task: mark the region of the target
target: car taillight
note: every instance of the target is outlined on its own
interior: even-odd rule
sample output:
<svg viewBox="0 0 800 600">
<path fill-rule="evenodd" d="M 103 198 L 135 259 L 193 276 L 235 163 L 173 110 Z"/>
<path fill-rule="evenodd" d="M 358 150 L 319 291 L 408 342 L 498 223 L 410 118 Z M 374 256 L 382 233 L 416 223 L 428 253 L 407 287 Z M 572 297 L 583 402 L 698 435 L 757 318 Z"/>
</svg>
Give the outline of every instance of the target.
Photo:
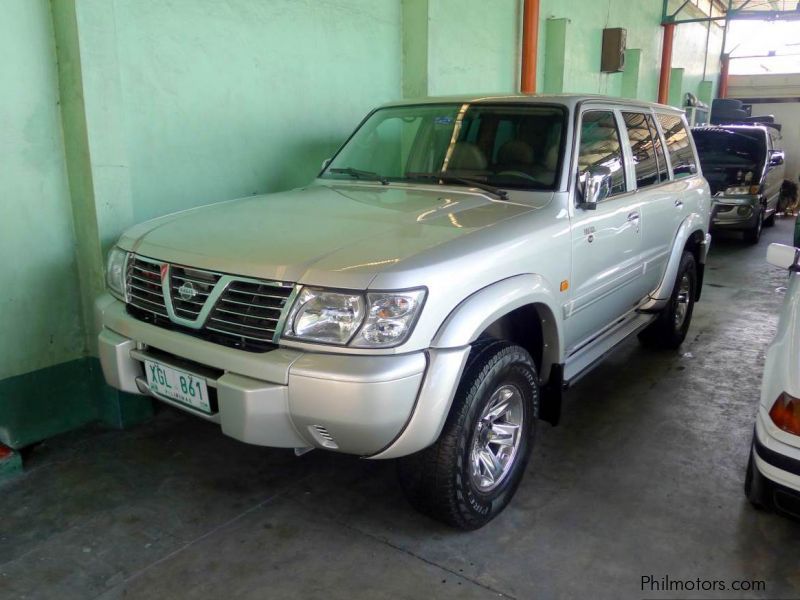
<svg viewBox="0 0 800 600">
<path fill-rule="evenodd" d="M 770 417 L 777 427 L 785 431 L 795 435 L 800 435 L 800 399 L 793 397 L 784 391 L 776 400 L 769 412 Z"/>
</svg>

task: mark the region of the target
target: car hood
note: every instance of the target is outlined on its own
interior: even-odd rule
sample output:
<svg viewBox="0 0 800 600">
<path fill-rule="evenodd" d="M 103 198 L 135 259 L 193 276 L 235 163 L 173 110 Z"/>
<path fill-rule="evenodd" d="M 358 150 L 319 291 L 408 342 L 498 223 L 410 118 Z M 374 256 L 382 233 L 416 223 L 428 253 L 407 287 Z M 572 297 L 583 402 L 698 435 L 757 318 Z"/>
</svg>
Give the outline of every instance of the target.
<svg viewBox="0 0 800 600">
<path fill-rule="evenodd" d="M 481 193 L 434 186 L 378 185 L 337 183 L 315 185 L 287 192 L 263 195 L 210 205 L 159 218 L 129 229 L 120 240 L 120 247 L 156 259 L 221 272 L 281 281 L 364 289 L 379 272 L 395 268 L 408 258 L 473 232 L 533 210 L 549 199 L 549 194 L 536 195 L 541 202 L 527 203 L 498 200 Z"/>
</svg>

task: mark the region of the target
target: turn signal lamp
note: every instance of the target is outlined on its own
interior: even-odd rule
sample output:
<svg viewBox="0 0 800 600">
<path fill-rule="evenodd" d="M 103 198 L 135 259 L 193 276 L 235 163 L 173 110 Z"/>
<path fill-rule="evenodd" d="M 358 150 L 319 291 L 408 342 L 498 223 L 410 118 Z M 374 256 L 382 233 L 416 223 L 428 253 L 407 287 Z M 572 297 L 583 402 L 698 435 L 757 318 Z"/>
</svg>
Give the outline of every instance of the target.
<svg viewBox="0 0 800 600">
<path fill-rule="evenodd" d="M 800 435 L 800 399 L 794 397 L 785 392 L 783 392 L 774 403 L 769 413 L 770 417 L 775 425 L 782 430 L 795 435 Z"/>
</svg>

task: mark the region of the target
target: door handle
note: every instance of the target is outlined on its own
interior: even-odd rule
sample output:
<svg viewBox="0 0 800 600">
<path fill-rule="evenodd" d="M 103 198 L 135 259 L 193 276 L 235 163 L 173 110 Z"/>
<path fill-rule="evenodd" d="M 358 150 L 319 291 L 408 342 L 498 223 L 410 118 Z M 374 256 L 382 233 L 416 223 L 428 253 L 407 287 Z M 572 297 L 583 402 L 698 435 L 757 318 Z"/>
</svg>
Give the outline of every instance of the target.
<svg viewBox="0 0 800 600">
<path fill-rule="evenodd" d="M 641 215 L 637 212 L 631 212 L 627 217 L 627 221 L 631 222 L 639 220 L 640 216 Z"/>
<path fill-rule="evenodd" d="M 684 204 L 682 200 L 676 200 L 675 199 L 674 204 L 676 208 L 681 208 L 683 205 Z"/>
</svg>

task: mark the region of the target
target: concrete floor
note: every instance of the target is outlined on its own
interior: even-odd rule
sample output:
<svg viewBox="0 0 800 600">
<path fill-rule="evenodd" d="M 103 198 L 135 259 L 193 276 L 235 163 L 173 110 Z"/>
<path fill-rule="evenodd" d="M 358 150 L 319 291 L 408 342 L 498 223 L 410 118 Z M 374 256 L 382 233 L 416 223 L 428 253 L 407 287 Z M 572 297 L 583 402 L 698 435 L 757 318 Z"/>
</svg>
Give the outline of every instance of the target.
<svg viewBox="0 0 800 600">
<path fill-rule="evenodd" d="M 703 300 L 697 307 L 689 338 L 678 354 L 647 352 L 632 339 L 567 395 L 561 427 L 541 426 L 529 471 L 509 509 L 485 529 L 471 533 L 456 532 L 416 514 L 405 502 L 395 480 L 394 465 L 316 451 L 296 459 L 292 452 L 248 446 L 222 436 L 216 427 L 166 408 L 148 424 L 123 432 L 90 428 L 43 443 L 26 456 L 26 474 L 0 487 L 0 597 L 82 598 L 410 598 L 787 598 L 800 596 L 800 524 L 752 509 L 741 494 L 766 345 L 774 333 L 786 273 L 764 264 L 769 241 L 791 241 L 792 223 L 783 220 L 754 248 L 733 237 L 714 239 Z M 765 580 L 767 590 L 756 593 L 654 593 L 639 586 L 646 575 L 676 579 Z"/>
</svg>

